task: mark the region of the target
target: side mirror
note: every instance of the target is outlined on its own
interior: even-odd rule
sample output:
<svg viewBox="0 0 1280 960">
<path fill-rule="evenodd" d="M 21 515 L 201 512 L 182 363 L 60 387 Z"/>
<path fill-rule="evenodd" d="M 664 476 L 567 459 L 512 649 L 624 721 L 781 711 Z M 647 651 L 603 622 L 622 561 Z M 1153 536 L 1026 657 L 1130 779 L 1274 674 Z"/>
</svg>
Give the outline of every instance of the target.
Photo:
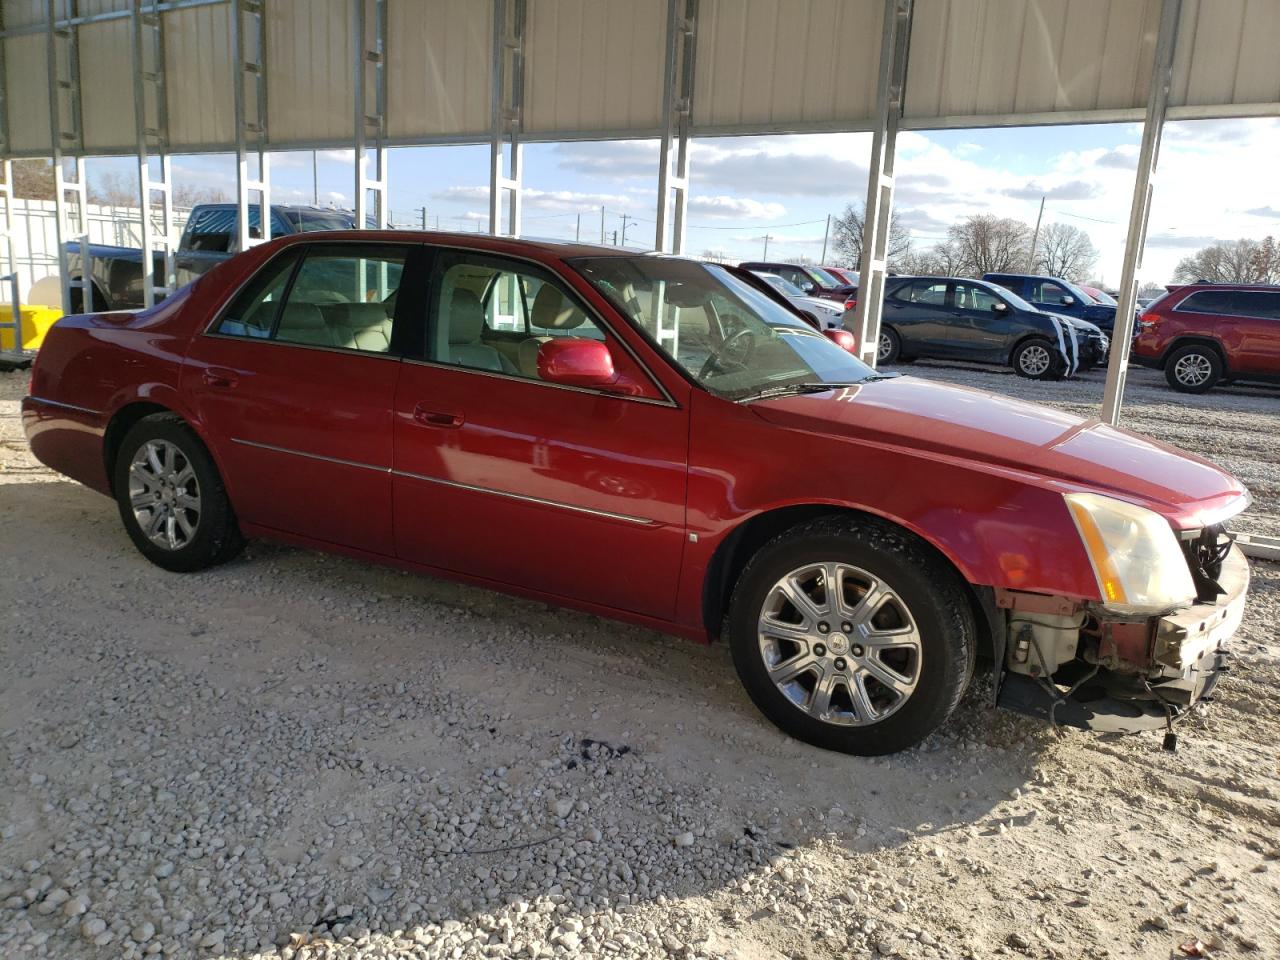
<svg viewBox="0 0 1280 960">
<path fill-rule="evenodd" d="M 996 301 L 991 305 L 991 310 L 996 313 L 1006 313 L 1009 309 L 1008 304 L 1002 301 Z"/>
<path fill-rule="evenodd" d="M 806 294 L 811 294 L 816 289 L 814 283 L 807 280 L 802 280 L 798 285 L 801 290 Z"/>
<path fill-rule="evenodd" d="M 1073 306 L 1076 302 L 1074 296 L 1069 295 L 1065 295 L 1060 300 L 1061 304 L 1068 307 Z"/>
<path fill-rule="evenodd" d="M 570 337 L 557 337 L 545 341 L 540 345 L 537 355 L 537 371 L 541 380 L 565 385 L 584 387 L 606 387 L 615 385 L 618 379 L 612 356 L 606 344 L 598 340 Z"/>
<path fill-rule="evenodd" d="M 856 338 L 852 332 L 844 329 L 829 329 L 824 331 L 824 335 L 830 340 L 848 352 L 856 356 L 858 354 Z"/>
</svg>

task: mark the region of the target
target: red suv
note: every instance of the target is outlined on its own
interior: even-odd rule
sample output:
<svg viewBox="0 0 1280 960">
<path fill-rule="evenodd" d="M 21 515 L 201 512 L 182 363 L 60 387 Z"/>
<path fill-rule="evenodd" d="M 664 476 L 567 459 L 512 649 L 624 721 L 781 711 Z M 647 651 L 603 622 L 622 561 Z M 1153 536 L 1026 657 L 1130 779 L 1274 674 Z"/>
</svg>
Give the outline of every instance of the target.
<svg viewBox="0 0 1280 960">
<path fill-rule="evenodd" d="M 1203 393 L 1219 382 L 1238 380 L 1280 381 L 1280 285 L 1200 284 L 1177 287 L 1150 305 L 1140 318 L 1139 334 L 1131 348 L 1135 363 L 1164 370 L 1169 384 L 1177 391 Z"/>
<path fill-rule="evenodd" d="M 1114 730 L 1162 728 L 1212 690 L 1245 605 L 1249 567 L 1222 528 L 1250 502 L 1243 485 L 1215 465 L 1134 434 L 1013 399 L 911 377 L 880 374 L 800 323 L 788 309 L 726 267 L 623 250 L 463 235 L 367 231 L 297 234 L 237 254 L 149 311 L 66 316 L 50 332 L 36 360 L 22 418 L 33 452 L 43 463 L 113 498 L 128 538 L 160 568 L 190 573 L 233 559 L 247 537 L 267 537 L 495 588 L 707 641 L 724 636 L 748 693 L 791 736 L 833 749 L 872 755 L 909 747 L 941 725 L 960 700 L 979 656 L 995 664 L 997 703 L 1063 723 Z M 730 709 L 708 727 L 742 722 Z"/>
</svg>

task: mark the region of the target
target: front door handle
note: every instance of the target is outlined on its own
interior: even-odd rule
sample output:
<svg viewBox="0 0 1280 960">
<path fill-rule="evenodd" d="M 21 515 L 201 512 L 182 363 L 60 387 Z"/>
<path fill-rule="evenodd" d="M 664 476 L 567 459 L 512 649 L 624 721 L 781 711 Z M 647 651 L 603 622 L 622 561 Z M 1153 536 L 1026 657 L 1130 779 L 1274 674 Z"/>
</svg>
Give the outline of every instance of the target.
<svg viewBox="0 0 1280 960">
<path fill-rule="evenodd" d="M 232 388 L 238 383 L 238 376 L 235 372 L 225 368 L 215 367 L 207 367 L 202 372 L 202 379 L 207 386 L 219 388 Z"/>
<path fill-rule="evenodd" d="M 433 410 L 423 403 L 419 403 L 414 408 L 413 417 L 416 422 L 426 426 L 441 428 L 457 428 L 462 426 L 464 419 L 463 415 Z"/>
</svg>

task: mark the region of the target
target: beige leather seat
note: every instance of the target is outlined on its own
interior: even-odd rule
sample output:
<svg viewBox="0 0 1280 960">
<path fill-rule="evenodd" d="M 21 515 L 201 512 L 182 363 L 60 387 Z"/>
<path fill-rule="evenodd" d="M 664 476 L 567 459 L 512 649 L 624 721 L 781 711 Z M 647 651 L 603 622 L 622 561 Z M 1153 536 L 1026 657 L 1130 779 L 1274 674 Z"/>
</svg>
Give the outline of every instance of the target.
<svg viewBox="0 0 1280 960">
<path fill-rule="evenodd" d="M 281 311 L 276 339 L 280 341 L 327 346 L 336 346 L 332 331 L 326 323 L 320 310 L 316 305 L 308 303 L 286 303 Z"/>
<path fill-rule="evenodd" d="M 322 308 L 333 331 L 335 342 L 342 347 L 370 352 L 388 353 L 391 330 L 391 320 L 383 303 L 349 303 L 330 305 Z"/>
<path fill-rule="evenodd" d="M 548 330 L 566 331 L 579 327 L 586 319 L 585 315 L 564 297 L 560 291 L 549 283 L 544 283 L 535 297 L 530 316 L 531 326 Z M 530 337 L 520 344 L 518 357 L 521 372 L 525 377 L 538 378 L 537 357 L 540 345 L 553 337 L 544 335 Z"/>
<path fill-rule="evenodd" d="M 446 318 L 448 337 L 448 362 L 476 369 L 515 373 L 515 368 L 494 348 L 481 341 L 485 321 L 484 311 L 478 296 L 470 290 L 456 288 L 450 298 L 449 309 Z"/>
</svg>

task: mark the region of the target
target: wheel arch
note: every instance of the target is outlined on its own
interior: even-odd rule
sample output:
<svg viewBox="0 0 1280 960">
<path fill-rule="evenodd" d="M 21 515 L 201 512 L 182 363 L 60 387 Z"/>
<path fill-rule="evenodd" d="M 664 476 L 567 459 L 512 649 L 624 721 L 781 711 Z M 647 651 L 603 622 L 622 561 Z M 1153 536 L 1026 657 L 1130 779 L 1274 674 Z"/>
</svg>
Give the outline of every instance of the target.
<svg viewBox="0 0 1280 960">
<path fill-rule="evenodd" d="M 1043 340 L 1056 348 L 1052 334 L 1046 331 L 1032 330 L 1018 336 L 1009 347 L 1004 358 L 1004 364 L 1011 364 L 1018 349 L 1031 340 Z"/>
<path fill-rule="evenodd" d="M 795 526 L 824 516 L 841 516 L 870 519 L 898 527 L 954 570 L 963 584 L 978 630 L 978 655 L 989 655 L 993 647 L 993 637 L 985 627 L 990 621 L 982 600 L 983 588 L 975 585 L 954 557 L 920 532 L 892 518 L 868 511 L 833 504 L 811 503 L 781 506 L 758 513 L 740 522 L 718 545 L 711 558 L 703 581 L 702 602 L 703 623 L 707 636 L 713 640 L 720 636 L 732 592 L 749 561 L 766 543 Z"/>
<path fill-rule="evenodd" d="M 131 428 L 145 417 L 157 414 L 170 414 L 181 417 L 175 410 L 150 400 L 135 400 L 121 406 L 112 416 L 105 429 L 103 437 L 103 461 L 109 487 L 114 495 L 114 475 L 116 461 L 122 441 Z"/>
</svg>

